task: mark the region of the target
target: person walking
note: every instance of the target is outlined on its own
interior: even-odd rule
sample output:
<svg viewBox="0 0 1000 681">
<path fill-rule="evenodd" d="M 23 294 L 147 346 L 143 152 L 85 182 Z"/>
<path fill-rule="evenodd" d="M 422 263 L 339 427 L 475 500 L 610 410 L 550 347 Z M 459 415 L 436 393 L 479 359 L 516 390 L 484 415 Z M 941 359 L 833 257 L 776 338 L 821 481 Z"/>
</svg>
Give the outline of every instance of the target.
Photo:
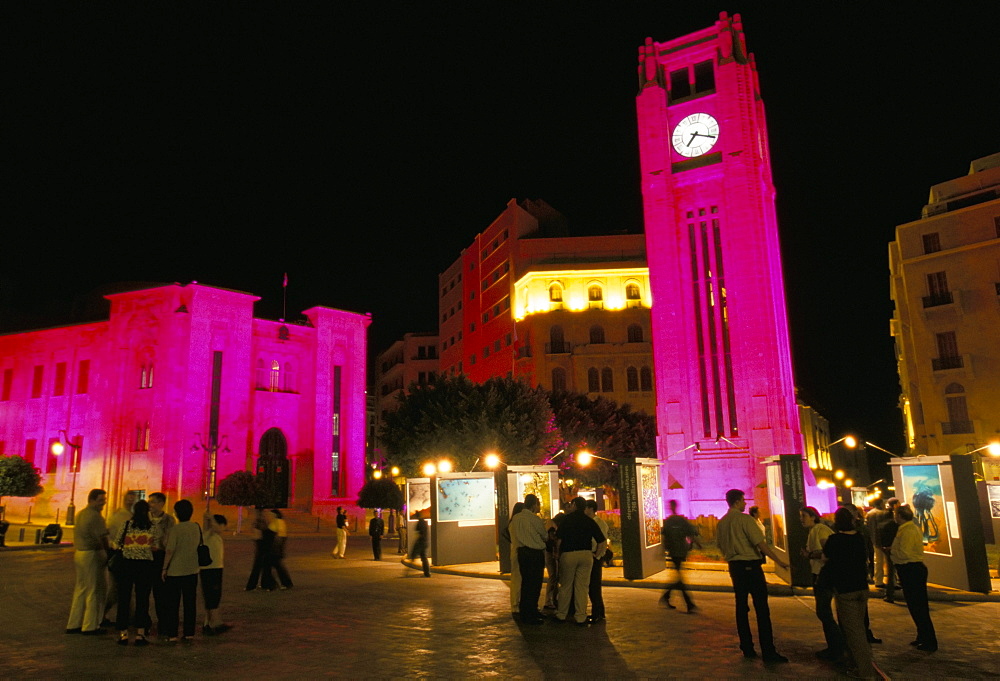
<svg viewBox="0 0 1000 681">
<path fill-rule="evenodd" d="M 520 545 L 518 542 L 515 528 L 511 526 L 511 522 L 525 507 L 524 502 L 518 501 L 513 506 L 511 512 L 511 516 L 508 520 L 506 531 L 510 546 L 511 571 L 509 583 L 511 612 L 516 619 L 519 615 L 519 609 L 521 586 L 521 575 L 518 557 L 518 549 Z"/>
<path fill-rule="evenodd" d="M 838 661 L 843 654 L 845 645 L 842 632 L 833 614 L 834 591 L 831 584 L 819 581 L 824 564 L 823 548 L 830 537 L 834 534 L 834 530 L 824 523 L 817 509 L 807 506 L 799 511 L 800 522 L 807 532 L 806 546 L 801 550 L 801 555 L 809 560 L 811 571 L 816 616 L 821 623 L 826 643 L 826 648 L 817 652 L 816 657 L 828 661 Z"/>
<path fill-rule="evenodd" d="M 336 536 L 337 542 L 331 556 L 336 559 L 342 559 L 346 558 L 347 531 L 348 517 L 344 512 L 342 507 L 337 507 L 336 524 Z"/>
<path fill-rule="evenodd" d="M 910 505 L 900 505 L 895 510 L 895 520 L 899 527 L 890 548 L 892 564 L 896 567 L 906 604 L 917 630 L 916 639 L 910 643 L 921 651 L 934 652 L 939 648 L 934 626 L 930 614 L 927 587 L 928 570 L 923 561 L 924 550 L 922 529 L 914 522 L 914 514 Z"/>
<path fill-rule="evenodd" d="M 270 519 L 267 528 L 274 533 L 268 573 L 270 577 L 270 569 L 273 568 L 280 583 L 280 590 L 286 590 L 294 586 L 284 562 L 288 538 L 287 525 L 280 510 L 276 508 L 270 510 Z"/>
<path fill-rule="evenodd" d="M 536 495 L 528 493 L 525 497 L 522 509 L 511 520 L 509 526 L 512 542 L 517 542 L 517 559 L 520 575 L 518 610 L 521 623 L 535 625 L 545 622 L 538 609 L 544 570 L 544 552 L 547 533 L 542 519 L 537 515 L 541 509 L 540 501 Z"/>
<path fill-rule="evenodd" d="M 381 540 L 385 530 L 385 526 L 384 521 L 381 516 L 381 509 L 376 509 L 374 515 L 369 524 L 369 534 L 371 538 L 372 548 L 374 560 L 381 561 Z"/>
<path fill-rule="evenodd" d="M 592 539 L 593 558 L 588 591 L 591 607 L 591 615 L 587 618 L 590 623 L 598 623 L 606 621 L 606 613 L 602 590 L 604 557 L 609 548 L 609 528 L 607 522 L 601 517 L 596 515 L 597 504 L 595 500 L 587 499 L 584 513 L 597 524 L 605 538 L 604 545 L 600 547 L 596 539 Z"/>
<path fill-rule="evenodd" d="M 661 531 L 665 548 L 669 554 L 677 575 L 677 582 L 668 585 L 660 601 L 671 609 L 676 609 L 670 602 L 672 592 L 675 588 L 680 591 L 686 604 L 687 612 L 694 612 L 696 607 L 683 580 L 682 567 L 692 545 L 698 545 L 696 528 L 688 521 L 686 517 L 678 513 L 678 505 L 676 500 L 669 500 L 670 516 L 665 520 Z"/>
<path fill-rule="evenodd" d="M 213 515 L 206 511 L 204 518 L 204 544 L 208 546 L 212 561 L 208 566 L 200 566 L 200 579 L 204 604 L 206 612 L 202 633 L 206 635 L 214 635 L 223 633 L 231 628 L 223 623 L 219 610 L 222 593 L 224 562 L 224 547 L 223 532 L 227 525 L 227 518 L 223 515 L 217 514 Z"/>
<path fill-rule="evenodd" d="M 566 514 L 557 531 L 557 555 L 561 580 L 556 617 L 557 622 L 566 622 L 569 614 L 570 602 L 574 604 L 574 616 L 578 626 L 587 626 L 586 613 L 591 571 L 595 552 L 602 554 L 606 548 L 606 538 L 595 521 L 585 514 L 586 500 L 578 496 L 572 500 L 572 511 Z M 597 541 L 597 548 L 593 549 L 593 541 Z"/>
<path fill-rule="evenodd" d="M 107 581 L 106 570 L 108 544 L 108 531 L 101 512 L 108 501 L 105 490 L 96 488 L 89 491 L 87 506 L 77 515 L 74 530 L 74 563 L 76 580 L 66 630 L 67 634 L 81 633 L 87 635 L 96 635 L 106 633 L 100 626 L 105 610 Z"/>
<path fill-rule="evenodd" d="M 129 639 L 130 607 L 134 591 L 135 603 L 134 620 L 137 628 L 135 642 L 136 647 L 148 645 L 146 638 L 146 623 L 149 618 L 149 604 L 155 566 L 153 551 L 153 546 L 156 540 L 156 531 L 150 519 L 148 502 L 141 500 L 134 503 L 130 512 L 131 516 L 123 525 L 115 540 L 122 552 L 122 570 L 116 580 L 117 598 L 116 628 L 118 632 L 118 644 L 127 646 Z"/>
<path fill-rule="evenodd" d="M 268 591 L 274 591 L 275 583 L 271 567 L 271 560 L 272 548 L 274 543 L 275 533 L 269 529 L 267 519 L 265 519 L 263 511 L 258 509 L 254 527 L 258 534 L 255 541 L 254 557 L 251 572 L 244 590 L 251 591 L 259 588 Z"/>
<path fill-rule="evenodd" d="M 409 557 L 412 561 L 416 556 L 420 557 L 422 565 L 424 577 L 430 577 L 429 562 L 427 556 L 428 534 L 428 525 L 426 520 L 421 516 L 418 520 L 416 526 L 416 532 L 417 534 L 412 551 Z"/>
<path fill-rule="evenodd" d="M 150 520 L 153 525 L 155 533 L 155 541 L 153 545 L 154 566 L 153 570 L 152 593 L 157 622 L 157 628 L 164 617 L 165 607 L 167 600 L 162 574 L 165 556 L 166 539 L 171 529 L 176 523 L 175 517 L 165 511 L 167 496 L 161 492 L 155 492 L 150 495 L 148 501 L 150 509 Z M 152 620 L 147 615 L 147 635 L 152 631 Z"/>
<path fill-rule="evenodd" d="M 744 492 L 737 489 L 731 489 L 725 494 L 729 509 L 717 525 L 717 540 L 719 548 L 728 564 L 735 597 L 737 630 L 743 655 L 747 658 L 757 657 L 750 628 L 748 598 L 752 596 L 764 663 L 785 663 L 789 660 L 777 652 L 774 645 L 766 582 L 762 568 L 762 555 L 767 555 L 780 567 L 787 569 L 788 565 L 768 546 L 755 520 L 742 512 L 746 507 Z"/>
<path fill-rule="evenodd" d="M 159 634 L 165 635 L 170 643 L 178 643 L 179 609 L 183 601 L 183 634 L 180 641 L 190 643 L 195 633 L 197 614 L 197 586 L 200 569 L 198 561 L 198 547 L 202 540 L 203 534 L 199 525 L 190 521 L 193 514 L 193 505 L 188 499 L 181 499 L 173 505 L 178 522 L 171 529 L 167 538 L 162 576 L 165 586 L 166 604 Z"/>
<path fill-rule="evenodd" d="M 834 526 L 835 533 L 827 538 L 822 549 L 822 554 L 826 561 L 822 569 L 820 581 L 825 584 L 836 594 L 837 618 L 850 659 L 851 675 L 859 678 L 876 678 L 878 674 L 873 664 L 871 646 L 867 636 L 868 627 L 866 620 L 869 589 L 867 578 L 867 549 L 863 532 L 857 529 L 853 511 L 843 507 L 836 510 Z"/>
</svg>

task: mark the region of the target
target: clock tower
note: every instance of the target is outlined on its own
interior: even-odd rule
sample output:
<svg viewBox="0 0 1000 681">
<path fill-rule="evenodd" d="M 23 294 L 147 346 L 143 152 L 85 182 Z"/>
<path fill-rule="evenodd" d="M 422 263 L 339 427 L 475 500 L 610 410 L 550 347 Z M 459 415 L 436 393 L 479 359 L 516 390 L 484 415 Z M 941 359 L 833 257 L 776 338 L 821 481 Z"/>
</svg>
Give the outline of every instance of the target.
<svg viewBox="0 0 1000 681">
<path fill-rule="evenodd" d="M 765 458 L 803 452 L 794 386 L 766 124 L 754 57 L 747 52 L 740 16 L 722 13 L 714 26 L 662 44 L 648 38 L 639 49 L 637 111 L 646 240 L 653 301 L 652 324 L 658 424 L 658 458 L 663 462 L 661 483 L 665 496 L 687 501 L 685 513 L 722 515 L 726 489 L 744 489 L 748 503 L 767 507 Z"/>
</svg>

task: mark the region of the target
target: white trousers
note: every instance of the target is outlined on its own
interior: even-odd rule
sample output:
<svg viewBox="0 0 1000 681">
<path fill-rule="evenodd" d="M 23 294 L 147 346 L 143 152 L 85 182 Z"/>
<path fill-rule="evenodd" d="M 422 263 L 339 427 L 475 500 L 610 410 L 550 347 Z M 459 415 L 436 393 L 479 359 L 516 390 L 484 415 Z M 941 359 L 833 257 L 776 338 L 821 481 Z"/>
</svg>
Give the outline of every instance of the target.
<svg viewBox="0 0 1000 681">
<path fill-rule="evenodd" d="M 335 557 L 342 558 L 346 557 L 347 530 L 343 528 L 337 528 L 336 531 L 337 543 L 332 555 Z"/>
<path fill-rule="evenodd" d="M 91 631 L 99 628 L 105 611 L 105 603 L 107 587 L 106 566 L 106 553 L 102 550 L 92 550 L 86 551 L 76 550 L 74 556 L 76 580 L 70 614 L 66 628 L 71 629 L 80 628 L 84 631 Z"/>
<path fill-rule="evenodd" d="M 521 575 L 518 560 L 517 549 L 512 545 L 510 550 L 511 558 L 511 572 L 509 584 L 510 588 L 510 596 L 511 612 L 519 612 L 520 595 L 521 585 Z"/>
<path fill-rule="evenodd" d="M 586 622 L 589 591 L 590 574 L 593 566 L 593 554 L 590 550 L 569 551 L 560 555 L 559 569 L 560 583 L 558 594 L 558 602 L 557 619 L 565 620 L 569 611 L 570 599 L 573 599 L 575 613 L 574 616 L 577 622 Z"/>
</svg>

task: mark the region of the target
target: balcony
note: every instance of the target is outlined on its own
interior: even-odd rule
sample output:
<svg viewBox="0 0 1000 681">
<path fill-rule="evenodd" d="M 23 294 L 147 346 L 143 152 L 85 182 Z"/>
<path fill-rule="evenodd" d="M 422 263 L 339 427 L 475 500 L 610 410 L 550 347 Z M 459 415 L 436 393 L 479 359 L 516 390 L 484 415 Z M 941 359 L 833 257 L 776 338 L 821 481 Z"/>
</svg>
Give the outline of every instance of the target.
<svg viewBox="0 0 1000 681">
<path fill-rule="evenodd" d="M 970 434 L 975 432 L 973 422 L 971 421 L 951 421 L 951 422 L 942 422 L 942 433 L 946 435 L 961 434 Z"/>
<path fill-rule="evenodd" d="M 949 357 L 932 358 L 932 369 L 935 371 L 939 371 L 964 368 L 965 364 L 962 356 L 947 356 Z"/>
<path fill-rule="evenodd" d="M 522 346 L 518 348 L 517 354 L 517 358 L 528 358 L 532 357 L 532 352 L 530 346 Z"/>
<path fill-rule="evenodd" d="M 938 292 L 937 294 L 922 297 L 923 308 L 939 307 L 945 305 L 950 305 L 954 303 L 954 297 L 952 291 Z"/>
<path fill-rule="evenodd" d="M 563 341 L 564 342 L 548 343 L 545 344 L 545 350 L 546 354 L 570 354 L 572 347 L 570 343 Z"/>
</svg>

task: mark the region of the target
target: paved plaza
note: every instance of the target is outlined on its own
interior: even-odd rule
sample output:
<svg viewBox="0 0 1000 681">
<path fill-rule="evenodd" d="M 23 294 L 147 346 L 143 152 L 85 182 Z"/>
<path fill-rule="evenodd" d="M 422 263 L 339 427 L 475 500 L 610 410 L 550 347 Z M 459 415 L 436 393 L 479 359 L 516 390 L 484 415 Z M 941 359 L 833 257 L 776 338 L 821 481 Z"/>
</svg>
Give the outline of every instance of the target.
<svg viewBox="0 0 1000 681">
<path fill-rule="evenodd" d="M 548 623 L 537 627 L 521 627 L 510 619 L 506 581 L 436 573 L 429 580 L 399 562 L 394 541 L 386 542 L 383 562 L 373 562 L 366 536 L 352 536 L 347 560 L 331 560 L 332 538 L 291 538 L 287 563 L 296 586 L 289 591 L 243 591 L 251 561 L 252 543 L 241 539 L 228 539 L 223 611 L 233 630 L 215 638 L 198 635 L 190 645 L 117 646 L 112 636 L 90 637 L 63 634 L 73 586 L 72 548 L 7 551 L 0 553 L 0 606 L 5 630 L 0 649 L 0 678 L 141 678 L 150 679 L 199 678 L 474 678 L 842 678 L 835 669 L 818 661 L 813 654 L 824 646 L 810 597 L 774 596 L 770 600 L 779 651 L 790 658 L 791 663 L 767 668 L 758 660 L 744 660 L 736 644 L 732 594 L 713 590 L 693 593 L 700 611 L 691 615 L 659 607 L 657 588 L 606 587 L 607 623 L 586 628 Z M 907 646 L 915 631 L 904 604 L 870 601 L 872 627 L 885 643 L 874 648 L 878 665 L 893 679 L 1000 677 L 1000 604 L 993 602 L 935 602 L 930 605 L 942 648 L 931 655 Z"/>
</svg>

